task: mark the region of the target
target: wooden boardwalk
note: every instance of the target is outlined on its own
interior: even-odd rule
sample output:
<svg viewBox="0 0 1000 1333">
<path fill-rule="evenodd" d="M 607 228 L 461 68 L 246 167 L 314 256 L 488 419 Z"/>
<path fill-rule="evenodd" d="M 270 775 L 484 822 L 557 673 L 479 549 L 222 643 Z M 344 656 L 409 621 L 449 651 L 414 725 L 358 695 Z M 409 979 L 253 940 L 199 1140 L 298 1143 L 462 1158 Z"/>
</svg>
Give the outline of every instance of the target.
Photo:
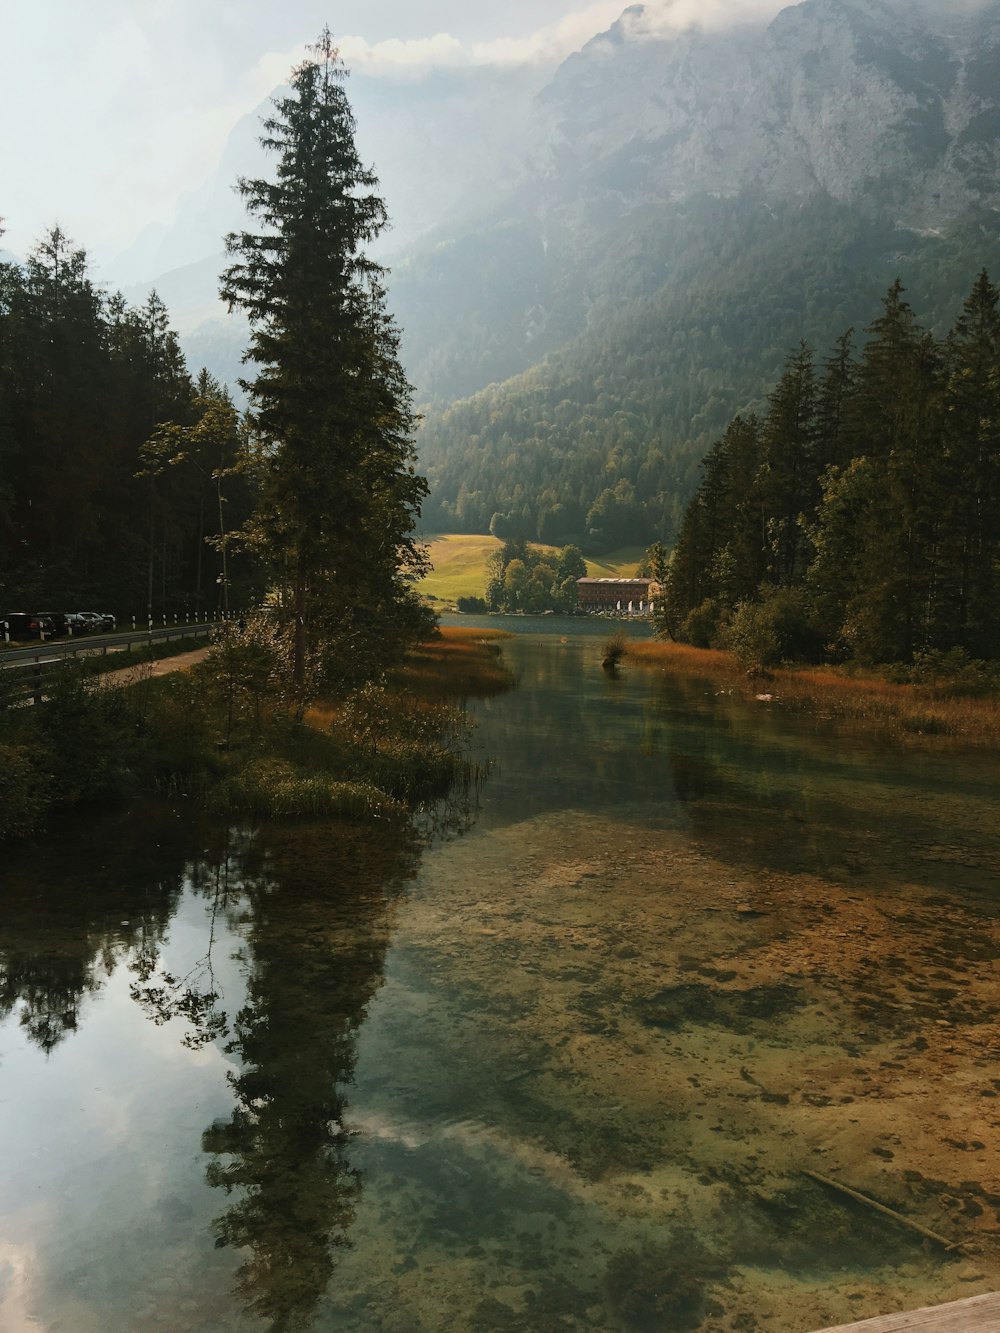
<svg viewBox="0 0 1000 1333">
<path fill-rule="evenodd" d="M 936 1306 L 899 1314 L 886 1315 L 816 1331 L 816 1333 L 901 1333 L 905 1330 L 917 1330 L 921 1333 L 1000 1333 L 1000 1292 L 994 1292 Z"/>
</svg>

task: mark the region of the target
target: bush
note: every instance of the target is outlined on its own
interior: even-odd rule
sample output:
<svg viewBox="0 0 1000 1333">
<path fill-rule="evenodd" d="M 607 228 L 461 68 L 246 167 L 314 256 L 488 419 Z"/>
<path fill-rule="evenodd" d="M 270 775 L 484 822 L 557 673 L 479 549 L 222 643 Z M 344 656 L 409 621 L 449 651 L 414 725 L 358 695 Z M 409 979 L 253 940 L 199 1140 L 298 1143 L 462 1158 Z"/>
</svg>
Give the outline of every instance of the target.
<svg viewBox="0 0 1000 1333">
<path fill-rule="evenodd" d="M 52 802 L 51 781 L 38 762 L 38 754 L 25 745 L 0 743 L 0 840 L 27 837 L 40 828 Z"/>
<path fill-rule="evenodd" d="M 699 648 L 708 648 L 718 646 L 719 637 L 726 623 L 727 609 L 724 603 L 717 599 L 709 598 L 688 613 L 681 622 L 677 632 L 678 639 Z"/>
<path fill-rule="evenodd" d="M 917 653 L 911 666 L 897 671 L 894 677 L 901 683 L 910 683 L 931 687 L 939 697 L 974 697 L 987 695 L 1000 691 L 1000 664 L 970 658 L 965 649 L 958 647 L 949 650 L 933 649 Z"/>
<path fill-rule="evenodd" d="M 744 601 L 737 604 L 721 638 L 720 645 L 733 653 L 741 667 L 748 671 L 758 671 L 789 660 L 817 661 L 822 654 L 822 637 L 813 620 L 803 593 L 797 589 L 775 588 L 766 590 L 759 602 Z"/>
<path fill-rule="evenodd" d="M 467 614 L 486 614 L 488 610 L 486 599 L 476 596 L 464 596 L 458 598 L 456 602 L 457 609 L 460 613 Z"/>
</svg>

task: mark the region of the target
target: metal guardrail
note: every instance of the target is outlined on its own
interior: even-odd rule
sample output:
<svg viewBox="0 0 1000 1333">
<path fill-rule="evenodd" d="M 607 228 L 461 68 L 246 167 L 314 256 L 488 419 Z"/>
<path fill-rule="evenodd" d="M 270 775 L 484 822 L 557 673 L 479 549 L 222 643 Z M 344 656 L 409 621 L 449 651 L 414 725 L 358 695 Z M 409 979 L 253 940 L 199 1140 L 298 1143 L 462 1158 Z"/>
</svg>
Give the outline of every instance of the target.
<svg viewBox="0 0 1000 1333">
<path fill-rule="evenodd" d="M 133 650 L 139 651 L 155 643 L 181 639 L 207 639 L 217 627 L 216 622 L 121 633 L 57 643 L 48 642 L 29 649 L 10 650 L 0 655 L 0 708 L 28 702 L 39 703 L 44 700 L 46 683 L 68 658 L 105 658 L 111 655 L 130 659 Z M 128 660 L 115 666 L 128 664 Z"/>
</svg>

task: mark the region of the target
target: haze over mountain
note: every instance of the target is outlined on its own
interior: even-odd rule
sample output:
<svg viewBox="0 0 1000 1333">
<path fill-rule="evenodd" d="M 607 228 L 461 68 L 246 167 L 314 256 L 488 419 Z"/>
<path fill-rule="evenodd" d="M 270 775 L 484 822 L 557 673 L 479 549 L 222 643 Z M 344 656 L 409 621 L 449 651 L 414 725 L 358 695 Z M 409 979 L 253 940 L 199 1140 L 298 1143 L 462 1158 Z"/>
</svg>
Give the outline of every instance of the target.
<svg viewBox="0 0 1000 1333">
<path fill-rule="evenodd" d="M 838 335 L 873 318 L 880 294 L 899 273 L 924 321 L 946 326 L 982 265 L 1000 272 L 1000 3 L 932 5 L 888 0 L 804 0 L 771 18 L 717 29 L 665 27 L 663 11 L 634 6 L 555 70 L 534 66 L 442 70 L 410 82 L 354 78 L 350 85 L 362 153 L 376 163 L 395 222 L 381 253 L 392 260 L 391 297 L 404 332 L 403 361 L 429 411 L 419 444 L 434 490 L 425 515 L 430 527 L 512 530 L 531 536 L 601 542 L 668 534 L 697 477 L 697 459 L 735 411 L 760 403 L 801 337 L 824 353 Z M 189 359 L 232 380 L 242 339 L 215 318 L 211 243 L 240 218 L 231 183 L 237 174 L 258 171 L 253 117 L 235 130 L 216 181 L 187 201 L 173 230 L 145 237 L 127 258 L 133 273 L 153 277 L 183 331 Z M 150 271 L 202 260 L 165 276 Z"/>
</svg>

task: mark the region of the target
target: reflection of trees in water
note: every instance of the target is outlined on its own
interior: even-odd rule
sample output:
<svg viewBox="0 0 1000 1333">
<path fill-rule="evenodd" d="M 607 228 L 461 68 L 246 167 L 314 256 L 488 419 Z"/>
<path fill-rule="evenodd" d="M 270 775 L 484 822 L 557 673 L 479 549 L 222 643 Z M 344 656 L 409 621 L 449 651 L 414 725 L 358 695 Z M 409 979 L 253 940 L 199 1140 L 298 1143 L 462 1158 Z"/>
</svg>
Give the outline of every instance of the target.
<svg viewBox="0 0 1000 1333">
<path fill-rule="evenodd" d="M 219 1005 L 223 997 L 216 983 L 213 956 L 220 914 L 240 900 L 244 886 L 238 870 L 239 862 L 238 833 L 226 829 L 220 845 L 213 849 L 211 859 L 195 863 L 188 871 L 188 886 L 209 901 L 208 930 L 205 951 L 183 975 L 177 976 L 161 966 L 157 948 L 150 943 L 137 951 L 129 966 L 136 979 L 130 986 L 130 995 L 158 1026 L 179 1017 L 187 1024 L 182 1043 L 192 1050 L 229 1035 L 229 1019 Z"/>
<path fill-rule="evenodd" d="M 99 991 L 119 964 L 135 951 L 156 952 L 180 896 L 187 835 L 171 810 L 153 808 L 123 819 L 68 823 L 48 840 L 27 848 L 5 849 L 3 885 L 0 889 L 0 1020 L 20 1006 L 20 1022 L 30 1040 L 48 1052 L 77 1027 L 84 998 Z"/>
<path fill-rule="evenodd" d="M 251 832 L 193 824 L 161 805 L 69 826 L 47 845 L 6 851 L 0 899 L 0 1020 L 21 1006 L 21 1024 L 46 1053 L 77 1026 L 84 998 L 99 991 L 120 965 L 134 973 L 130 993 L 154 1023 L 185 1019 L 184 1045 L 194 1048 L 230 1034 L 228 1051 L 239 1058 L 240 1072 L 229 1075 L 237 1103 L 229 1120 L 214 1124 L 203 1136 L 210 1183 L 232 1193 L 232 1202 L 216 1221 L 216 1244 L 246 1248 L 238 1289 L 249 1310 L 281 1328 L 308 1322 L 334 1271 L 336 1248 L 345 1244 L 362 1186 L 350 1163 L 342 1123 L 356 1056 L 357 1031 L 382 980 L 395 899 L 402 884 L 415 873 L 421 839 L 458 832 L 474 817 L 481 774 L 474 772 L 471 781 L 422 817 L 419 830 L 312 826 Z M 205 951 L 182 974 L 167 967 L 166 932 L 187 887 L 206 900 Z M 238 1014 L 226 1013 L 212 951 L 231 931 L 242 940 L 248 974 L 245 1006 Z"/>
<path fill-rule="evenodd" d="M 371 999 L 381 985 L 396 890 L 416 869 L 412 843 L 377 840 L 370 831 L 346 828 L 267 833 L 243 859 L 241 910 L 251 970 L 245 1007 L 235 1019 L 233 1039 L 227 1049 L 241 1058 L 241 1072 L 229 1075 L 237 1101 L 229 1121 L 215 1123 L 203 1136 L 203 1148 L 214 1155 L 207 1172 L 210 1183 L 234 1194 L 234 1201 L 216 1222 L 217 1244 L 244 1247 L 250 1252 L 239 1273 L 239 1291 L 248 1309 L 280 1329 L 308 1323 L 333 1274 L 337 1247 L 346 1244 L 362 1184 L 350 1164 L 342 1121 L 345 1108 L 344 1086 L 353 1079 L 357 1031 Z"/>
</svg>

